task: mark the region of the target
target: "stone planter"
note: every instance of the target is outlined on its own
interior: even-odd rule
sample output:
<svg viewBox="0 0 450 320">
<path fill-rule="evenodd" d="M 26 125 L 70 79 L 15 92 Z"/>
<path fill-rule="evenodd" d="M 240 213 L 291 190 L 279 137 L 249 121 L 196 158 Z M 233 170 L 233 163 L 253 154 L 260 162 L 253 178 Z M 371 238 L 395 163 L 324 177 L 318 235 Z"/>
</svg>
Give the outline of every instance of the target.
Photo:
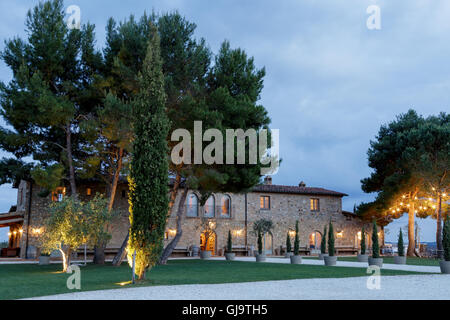
<svg viewBox="0 0 450 320">
<path fill-rule="evenodd" d="M 368 265 L 370 266 L 375 265 L 381 268 L 383 264 L 383 258 L 377 258 L 369 257 L 368 260 Z"/>
<path fill-rule="evenodd" d="M 367 254 L 358 254 L 357 257 L 357 261 L 360 262 L 368 262 L 368 258 L 369 258 Z"/>
<path fill-rule="evenodd" d="M 50 256 L 40 256 L 39 259 L 39 265 L 46 265 L 50 264 Z"/>
<path fill-rule="evenodd" d="M 235 253 L 225 253 L 225 257 L 227 261 L 231 261 L 235 259 Z"/>
<path fill-rule="evenodd" d="M 450 261 L 441 260 L 439 263 L 440 263 L 440 265 L 441 273 L 448 274 L 450 274 Z"/>
<path fill-rule="evenodd" d="M 291 264 L 301 264 L 302 262 L 302 257 L 298 255 L 292 255 L 291 254 L 290 259 Z"/>
<path fill-rule="evenodd" d="M 334 266 L 336 265 L 337 257 L 338 256 L 330 256 L 326 255 L 328 256 L 324 256 L 324 262 L 326 266 Z"/>
<path fill-rule="evenodd" d="M 324 260 L 324 257 L 328 256 L 328 253 L 320 253 L 319 256 L 319 260 Z"/>
<path fill-rule="evenodd" d="M 285 258 L 289 258 L 289 257 L 293 256 L 293 252 L 286 252 L 285 254 Z"/>
<path fill-rule="evenodd" d="M 394 256 L 394 263 L 397 264 L 403 265 L 406 264 L 406 256 Z"/>
<path fill-rule="evenodd" d="M 211 258 L 211 251 L 202 251 L 204 250 L 200 251 L 200 258 L 203 259 L 207 259 Z"/>
<path fill-rule="evenodd" d="M 266 260 L 266 256 L 263 254 L 256 254 L 256 262 L 265 262 Z"/>
</svg>

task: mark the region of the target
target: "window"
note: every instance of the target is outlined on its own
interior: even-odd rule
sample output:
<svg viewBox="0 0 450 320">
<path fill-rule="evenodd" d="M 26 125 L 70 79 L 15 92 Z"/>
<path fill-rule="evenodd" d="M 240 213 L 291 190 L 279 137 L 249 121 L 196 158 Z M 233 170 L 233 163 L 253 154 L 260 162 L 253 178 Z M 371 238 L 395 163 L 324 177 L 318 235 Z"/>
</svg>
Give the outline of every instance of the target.
<svg viewBox="0 0 450 320">
<path fill-rule="evenodd" d="M 87 188 L 86 191 L 86 195 L 89 196 L 92 194 L 92 189 L 91 188 Z"/>
<path fill-rule="evenodd" d="M 260 209 L 265 210 L 270 210 L 270 197 L 268 196 L 261 196 L 260 199 Z"/>
<path fill-rule="evenodd" d="M 164 234 L 164 240 L 168 240 L 169 238 L 169 233 L 166 231 Z"/>
<path fill-rule="evenodd" d="M 310 201 L 311 211 L 316 212 L 320 211 L 319 200 L 320 199 L 315 198 L 311 198 Z"/>
<path fill-rule="evenodd" d="M 62 202 L 64 196 L 66 192 L 66 188 L 64 187 L 59 187 L 54 191 L 52 193 L 52 201 Z"/>
<path fill-rule="evenodd" d="M 230 217 L 231 204 L 231 200 L 230 196 L 226 195 L 225 194 L 222 198 L 221 203 L 221 217 Z"/>
<path fill-rule="evenodd" d="M 187 200 L 187 216 L 192 217 L 197 217 L 198 215 L 198 197 L 194 194 L 190 194 Z"/>
<path fill-rule="evenodd" d="M 215 200 L 214 196 L 210 196 L 207 200 L 205 205 L 204 208 L 204 216 L 207 217 L 214 217 L 215 215 Z"/>
</svg>

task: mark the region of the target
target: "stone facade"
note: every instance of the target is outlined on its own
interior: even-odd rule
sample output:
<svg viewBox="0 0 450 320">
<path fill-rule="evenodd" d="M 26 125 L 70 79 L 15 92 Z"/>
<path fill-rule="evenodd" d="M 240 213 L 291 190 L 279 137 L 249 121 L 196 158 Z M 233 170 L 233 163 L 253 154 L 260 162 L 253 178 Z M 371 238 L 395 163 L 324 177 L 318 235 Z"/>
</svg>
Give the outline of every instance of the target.
<svg viewBox="0 0 450 320">
<path fill-rule="evenodd" d="M 288 232 L 293 233 L 296 221 L 299 220 L 300 247 L 311 248 L 313 252 L 320 248 L 320 239 L 324 226 L 332 221 L 336 235 L 336 247 L 359 247 L 358 233 L 364 225 L 369 235 L 372 229 L 371 225 L 352 214 L 342 211 L 342 198 L 345 194 L 319 188 L 309 188 L 303 185 L 296 187 L 271 185 L 270 180 L 266 180 L 265 185 L 257 187 L 247 194 L 213 194 L 212 199 L 203 207 L 193 204 L 190 208 L 185 210 L 182 223 L 183 234 L 176 248 L 183 248 L 201 247 L 202 218 L 207 207 L 209 212 L 214 212 L 214 216 L 208 220 L 213 223 L 215 231 L 213 249 L 216 255 L 223 254 L 227 241 L 228 231 L 232 232 L 233 246 L 257 248 L 257 238 L 253 231 L 253 224 L 260 219 L 270 219 L 273 223 L 273 229 L 264 238 L 266 254 L 280 254 L 280 247 L 285 247 L 286 236 Z M 42 197 L 42 190 L 36 186 L 32 187 L 31 209 L 29 209 L 30 183 L 23 181 L 18 186 L 17 210 L 23 212 L 23 234 L 20 241 L 21 257 L 25 257 L 26 248 L 28 248 L 28 257 L 35 257 L 39 252 L 39 236 L 44 232 L 43 223 L 48 214 L 48 205 L 57 199 L 57 193 Z M 113 225 L 111 241 L 107 244 L 109 248 L 119 248 L 128 230 L 128 185 L 122 182 L 118 187 L 114 207 L 120 213 Z M 93 183 L 80 186 L 78 191 L 83 200 L 94 196 L 96 192 L 104 193 L 104 189 Z M 176 210 L 173 211 L 168 221 L 165 244 L 169 243 L 176 234 Z M 266 208 L 261 208 L 262 196 L 267 201 Z M 316 199 L 317 210 L 312 210 L 312 199 Z M 380 229 L 380 244 L 384 243 L 383 231 Z M 181 195 L 179 191 L 174 207 L 178 206 Z M 196 191 L 189 191 L 188 199 L 192 194 L 200 198 Z M 370 236 L 366 243 L 370 246 Z M 58 190 L 63 195 L 65 190 Z"/>
</svg>

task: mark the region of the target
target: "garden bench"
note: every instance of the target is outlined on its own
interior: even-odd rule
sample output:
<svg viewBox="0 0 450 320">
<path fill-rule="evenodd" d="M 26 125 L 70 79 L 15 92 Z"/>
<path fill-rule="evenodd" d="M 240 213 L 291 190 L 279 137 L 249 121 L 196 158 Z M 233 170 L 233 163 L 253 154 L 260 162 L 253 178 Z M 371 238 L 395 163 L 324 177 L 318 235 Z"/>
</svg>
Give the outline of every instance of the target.
<svg viewBox="0 0 450 320">
<path fill-rule="evenodd" d="M 192 251 L 189 246 L 185 247 L 175 247 L 172 252 L 172 255 L 185 255 L 189 257 L 192 256 Z"/>
<path fill-rule="evenodd" d="M 340 246 L 335 248 L 336 254 L 357 254 L 359 250 L 357 250 L 359 249 L 354 247 L 348 246 Z"/>
<path fill-rule="evenodd" d="M 310 255 L 311 253 L 311 249 L 307 247 L 299 247 L 299 255 Z M 283 255 L 285 254 L 287 249 L 286 249 L 285 245 L 283 248 L 281 245 L 280 250 L 280 254 Z M 293 251 L 293 245 L 292 247 L 292 253 Z"/>
<path fill-rule="evenodd" d="M 238 256 L 250 256 L 251 249 L 248 247 L 240 245 L 236 245 L 238 246 L 232 246 L 232 253 L 235 253 L 237 257 Z M 227 250 L 227 247 L 224 247 L 224 252 L 228 251 Z"/>
</svg>

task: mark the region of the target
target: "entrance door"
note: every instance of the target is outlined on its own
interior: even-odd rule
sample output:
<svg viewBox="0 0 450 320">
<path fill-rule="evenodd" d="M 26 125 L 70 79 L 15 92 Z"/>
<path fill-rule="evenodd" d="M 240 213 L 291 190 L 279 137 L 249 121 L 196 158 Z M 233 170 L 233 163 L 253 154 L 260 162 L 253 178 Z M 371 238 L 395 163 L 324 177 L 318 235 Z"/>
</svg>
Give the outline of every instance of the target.
<svg viewBox="0 0 450 320">
<path fill-rule="evenodd" d="M 206 237 L 204 231 L 201 235 L 200 240 L 200 246 L 201 250 L 211 251 L 211 255 L 215 255 L 216 241 L 216 237 L 215 233 L 210 234 L 207 243 L 206 242 Z"/>
<path fill-rule="evenodd" d="M 316 231 L 309 235 L 309 245 L 310 249 L 320 249 L 320 247 L 322 236 L 320 232 Z"/>
<path fill-rule="evenodd" d="M 264 234 L 263 241 L 263 250 L 264 250 L 266 255 L 272 255 L 273 251 L 273 238 L 271 234 L 267 232 L 267 233 Z"/>
</svg>

